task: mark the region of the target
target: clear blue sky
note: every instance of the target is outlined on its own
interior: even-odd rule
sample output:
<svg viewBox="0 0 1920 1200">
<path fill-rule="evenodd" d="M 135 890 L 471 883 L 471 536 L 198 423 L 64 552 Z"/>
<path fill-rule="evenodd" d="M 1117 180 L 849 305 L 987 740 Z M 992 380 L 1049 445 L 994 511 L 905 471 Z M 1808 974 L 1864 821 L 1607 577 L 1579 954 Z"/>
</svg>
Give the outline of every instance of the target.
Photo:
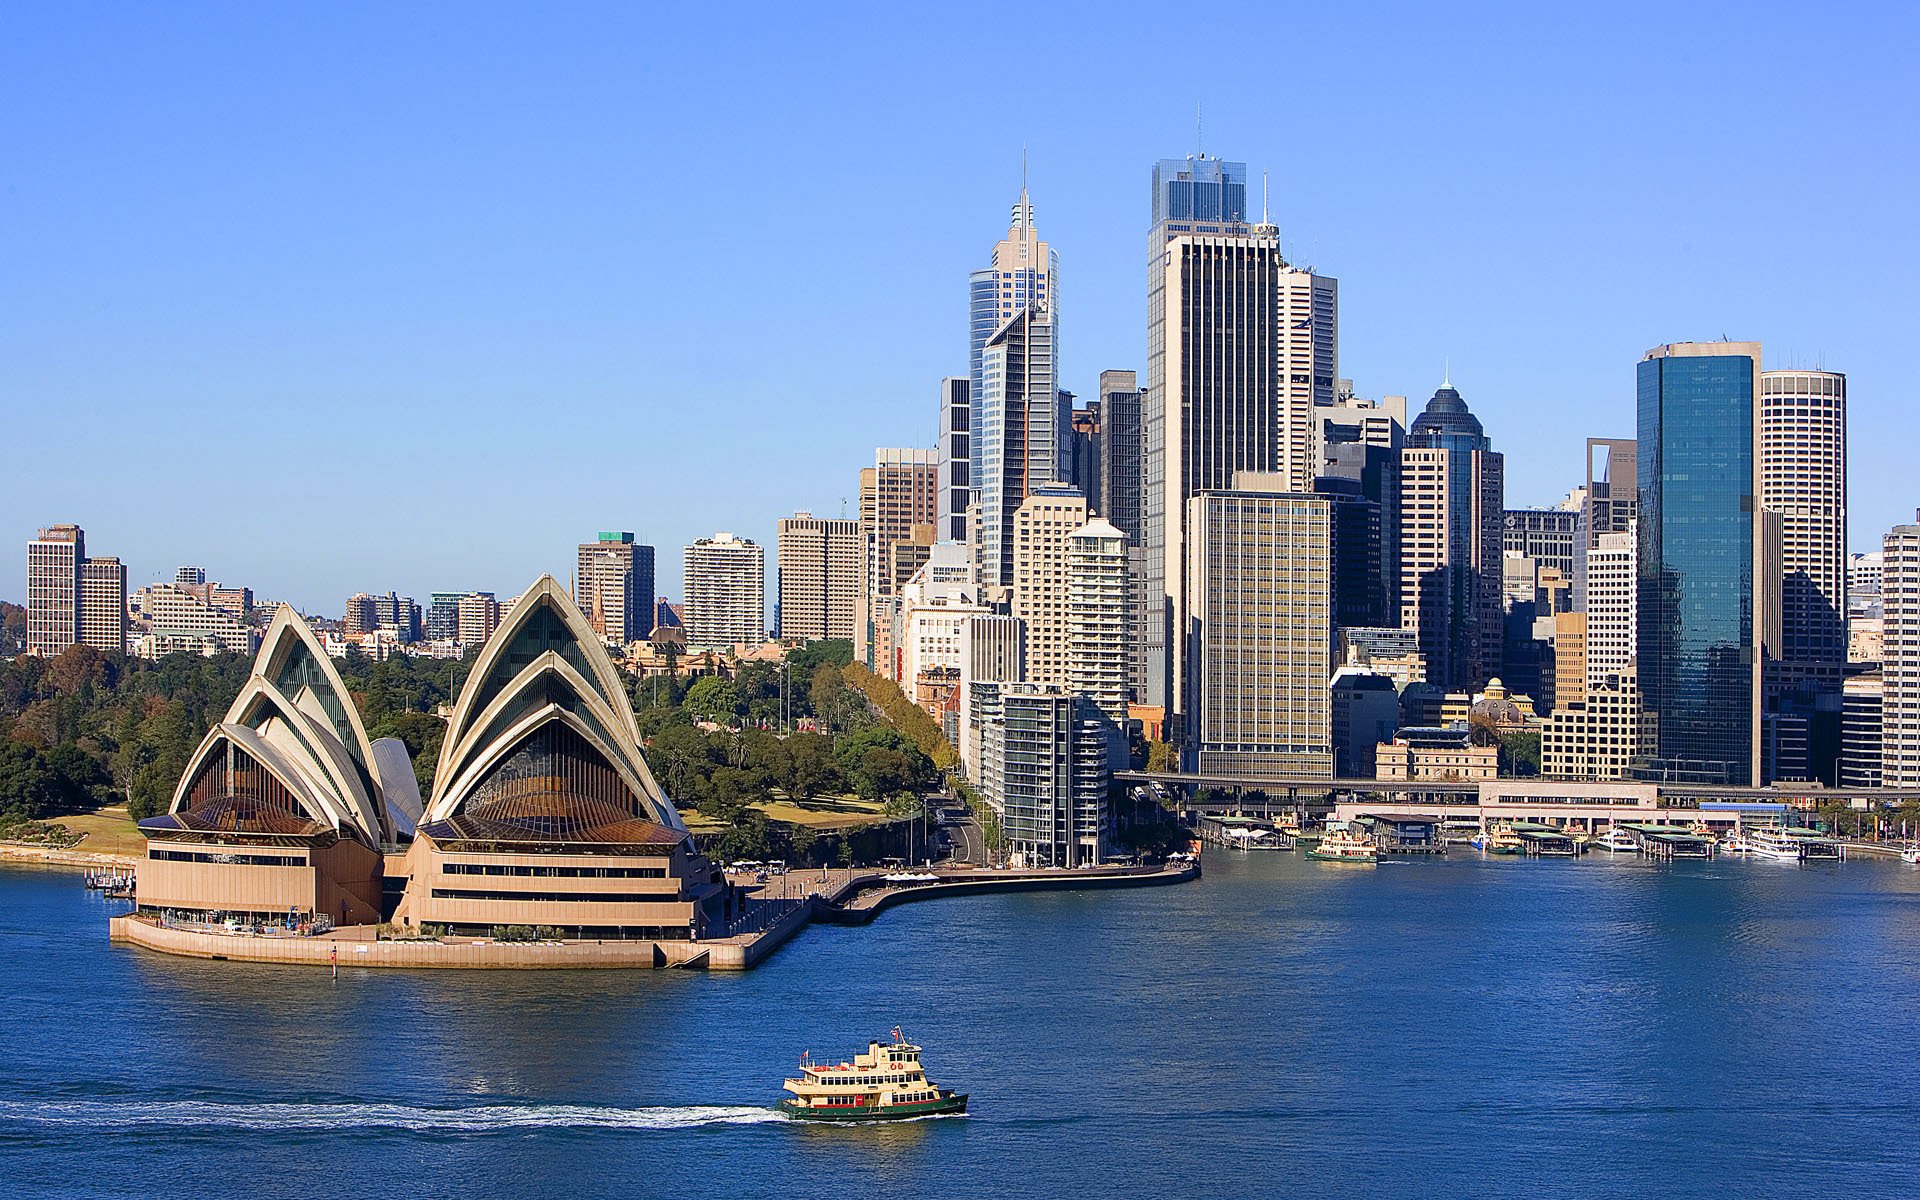
<svg viewBox="0 0 1920 1200">
<path fill-rule="evenodd" d="M 1769 365 L 1821 365 L 1851 374 L 1853 544 L 1914 513 L 1916 208 L 1916 16 L 1897 5 L 1257 6 L 1188 24 L 1163 4 L 1010 10 L 963 6 L 441 6 L 13 6 L 0 16 L 0 523 L 0 597 L 23 595 L 24 541 L 42 523 L 79 521 L 96 553 L 120 553 L 138 586 L 184 563 L 328 614 L 353 590 L 519 589 L 599 529 L 632 529 L 661 548 L 663 590 L 678 594 L 682 545 L 722 528 L 771 543 L 779 515 L 840 512 L 874 446 L 930 443 L 939 377 L 965 371 L 964 278 L 1003 232 L 1027 145 L 1039 228 L 1060 253 L 1065 384 L 1087 395 L 1100 369 L 1143 366 L 1145 241 L 1151 162 L 1194 149 L 1196 104 L 1204 106 L 1204 149 L 1272 173 L 1272 210 L 1293 257 L 1341 280 L 1341 368 L 1363 394 L 1430 395 L 1444 364 L 1508 460 L 1508 504 L 1552 503 L 1579 477 L 1585 435 L 1631 436 L 1633 363 L 1657 342 L 1725 336 L 1763 340 Z"/>
</svg>

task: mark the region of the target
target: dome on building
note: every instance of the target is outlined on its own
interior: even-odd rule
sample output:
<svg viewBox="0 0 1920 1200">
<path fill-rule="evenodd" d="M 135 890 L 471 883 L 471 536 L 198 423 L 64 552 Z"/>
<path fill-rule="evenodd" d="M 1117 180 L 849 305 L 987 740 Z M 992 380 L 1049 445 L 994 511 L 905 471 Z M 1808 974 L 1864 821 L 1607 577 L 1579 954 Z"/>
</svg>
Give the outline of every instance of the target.
<svg viewBox="0 0 1920 1200">
<path fill-rule="evenodd" d="M 1468 409 L 1459 392 L 1445 383 L 1432 397 L 1424 410 L 1413 422 L 1409 432 L 1410 440 L 1416 443 L 1440 437 L 1460 437 L 1481 438 L 1485 436 L 1482 424 Z"/>
</svg>

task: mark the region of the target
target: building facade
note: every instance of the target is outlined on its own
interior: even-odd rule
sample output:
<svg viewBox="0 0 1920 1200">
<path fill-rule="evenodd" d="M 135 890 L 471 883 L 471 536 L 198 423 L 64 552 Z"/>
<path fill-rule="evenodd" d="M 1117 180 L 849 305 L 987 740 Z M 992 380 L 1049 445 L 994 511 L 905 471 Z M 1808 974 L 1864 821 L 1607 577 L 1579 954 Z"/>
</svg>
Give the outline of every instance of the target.
<svg viewBox="0 0 1920 1200">
<path fill-rule="evenodd" d="M 77 525 L 63 524 L 39 530 L 38 536 L 27 543 L 26 653 L 39 657 L 56 657 L 74 644 L 84 644 L 105 652 L 124 653 L 127 649 L 127 592 L 125 567 L 117 557 L 88 558 L 84 530 Z"/>
<path fill-rule="evenodd" d="M 983 711 L 979 732 L 981 744 L 980 790 L 999 815 L 1006 852 L 1013 864 L 1031 867 L 1073 867 L 1095 865 L 1105 860 L 1109 825 L 1109 725 L 1092 701 L 1054 685 L 980 683 L 974 690 Z"/>
<path fill-rule="evenodd" d="M 1916 513 L 1916 523 L 1895 526 L 1884 536 L 1882 577 L 1883 619 L 1881 662 L 1882 714 L 1881 763 L 1882 784 L 1889 787 L 1920 787 L 1920 513 Z"/>
<path fill-rule="evenodd" d="M 1798 696 L 1810 707 L 1837 708 L 1847 654 L 1847 514 L 1846 375 L 1831 371 L 1774 370 L 1761 372 L 1759 480 L 1760 506 L 1781 516 L 1781 625 L 1773 692 Z"/>
<path fill-rule="evenodd" d="M 1625 778 L 1633 764 L 1650 756 L 1654 748 L 1632 676 L 1620 675 L 1589 683 L 1582 696 L 1574 702 L 1555 707 L 1541 732 L 1542 774 L 1554 778 L 1584 780 L 1612 780 Z"/>
<path fill-rule="evenodd" d="M 939 451 L 908 448 L 880 448 L 875 450 L 875 465 L 859 472 L 859 518 L 866 559 L 865 578 L 855 622 L 855 658 L 880 671 L 890 652 L 891 606 L 887 602 L 897 591 L 892 570 L 893 546 L 915 541 L 915 528 L 926 527 L 928 545 L 936 539 L 939 497 Z"/>
<path fill-rule="evenodd" d="M 1132 696 L 1131 677 L 1135 640 L 1132 634 L 1135 609 L 1131 585 L 1129 544 L 1125 534 L 1111 522 L 1097 517 L 1069 533 L 1064 573 L 1066 580 L 1066 645 L 1063 680 L 1068 689 L 1093 701 L 1119 733 L 1127 727 Z"/>
<path fill-rule="evenodd" d="M 654 624 L 655 570 L 655 547 L 638 543 L 632 531 L 601 531 L 595 541 L 577 545 L 574 598 L 591 623 L 607 642 L 620 646 L 650 637 Z"/>
<path fill-rule="evenodd" d="M 1088 502 L 1077 490 L 1064 486 L 1041 489 L 1029 495 L 1012 515 L 1010 531 L 1012 569 L 1010 606 L 1012 615 L 1022 621 L 1026 630 L 1027 681 L 1065 685 L 1069 666 L 1069 595 L 1072 585 L 1069 568 L 1071 534 L 1088 522 Z"/>
<path fill-rule="evenodd" d="M 1409 432 L 1400 467 L 1400 624 L 1417 635 L 1430 681 L 1450 690 L 1471 689 L 1499 671 L 1504 635 L 1502 585 L 1504 461 L 1451 384 L 1439 388 Z"/>
<path fill-rule="evenodd" d="M 780 630 L 782 638 L 808 640 L 831 638 L 851 640 L 864 582 L 865 547 L 858 520 L 815 517 L 803 511 L 778 522 L 778 563 Z"/>
<path fill-rule="evenodd" d="M 764 550 L 756 542 L 722 531 L 688 545 L 685 557 L 686 621 L 688 647 L 725 648 L 741 644 L 758 645 L 766 639 Z"/>
<path fill-rule="evenodd" d="M 975 452 L 972 495 L 976 504 L 978 527 L 972 531 L 981 583 L 1003 586 L 1012 583 L 1013 517 L 1025 498 L 1040 489 L 1065 485 L 1069 478 L 1069 407 L 1057 386 L 1054 327 L 1050 308 L 1042 302 L 1020 309 L 994 332 L 984 348 L 982 383 L 974 407 L 973 448 Z"/>
<path fill-rule="evenodd" d="M 937 448 L 937 540 L 965 542 L 968 538 L 967 513 L 971 503 L 971 380 L 963 377 L 948 377 L 941 381 L 939 413 L 939 442 Z"/>
</svg>

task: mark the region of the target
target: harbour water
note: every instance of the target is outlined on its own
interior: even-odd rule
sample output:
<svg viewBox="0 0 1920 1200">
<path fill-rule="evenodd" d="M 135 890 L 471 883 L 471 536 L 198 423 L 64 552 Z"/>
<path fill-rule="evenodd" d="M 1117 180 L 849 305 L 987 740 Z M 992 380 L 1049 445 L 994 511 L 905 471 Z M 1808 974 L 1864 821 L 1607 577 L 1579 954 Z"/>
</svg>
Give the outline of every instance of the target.
<svg viewBox="0 0 1920 1200">
<path fill-rule="evenodd" d="M 754 972 L 341 972 L 178 959 L 106 944 L 106 903 L 69 873 L 0 867 L 0 1174 L 10 1195 L 134 1196 L 1162 1196 L 1903 1196 L 1920 1192 L 1912 1132 L 1920 1123 L 1920 870 L 1881 860 L 1817 867 L 1729 860 L 1661 866 L 1629 858 L 1541 861 L 1454 856 L 1360 867 L 1310 863 L 1290 854 L 1210 853 L 1201 883 L 1142 891 L 1008 895 L 904 906 L 865 928 L 813 927 Z M 973 1115 L 890 1127 L 825 1128 L 785 1123 L 767 1110 L 801 1050 L 840 1059 L 896 1023 L 925 1045 L 931 1078 L 973 1094 Z"/>
</svg>

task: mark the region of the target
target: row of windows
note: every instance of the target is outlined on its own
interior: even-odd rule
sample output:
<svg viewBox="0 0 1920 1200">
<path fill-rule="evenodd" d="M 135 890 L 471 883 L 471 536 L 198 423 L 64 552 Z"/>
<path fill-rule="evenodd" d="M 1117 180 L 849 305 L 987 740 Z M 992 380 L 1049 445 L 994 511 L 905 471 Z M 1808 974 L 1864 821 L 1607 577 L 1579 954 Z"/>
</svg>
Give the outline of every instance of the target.
<svg viewBox="0 0 1920 1200">
<path fill-rule="evenodd" d="M 148 858 L 153 861 L 198 862 L 228 865 L 294 867 L 307 866 L 306 858 L 279 855 L 169 850 L 150 847 Z"/>
<path fill-rule="evenodd" d="M 591 878 L 640 878 L 663 877 L 666 873 L 665 867 L 596 867 L 538 866 L 466 863 L 453 862 L 443 865 L 444 874 L 533 877 Z"/>
<path fill-rule="evenodd" d="M 602 903 L 623 904 L 660 903 L 663 897 L 657 894 L 574 892 L 546 892 L 492 891 L 472 889 L 433 888 L 432 895 L 437 899 L 490 901 L 516 903 L 536 902 L 551 903 Z"/>
</svg>

